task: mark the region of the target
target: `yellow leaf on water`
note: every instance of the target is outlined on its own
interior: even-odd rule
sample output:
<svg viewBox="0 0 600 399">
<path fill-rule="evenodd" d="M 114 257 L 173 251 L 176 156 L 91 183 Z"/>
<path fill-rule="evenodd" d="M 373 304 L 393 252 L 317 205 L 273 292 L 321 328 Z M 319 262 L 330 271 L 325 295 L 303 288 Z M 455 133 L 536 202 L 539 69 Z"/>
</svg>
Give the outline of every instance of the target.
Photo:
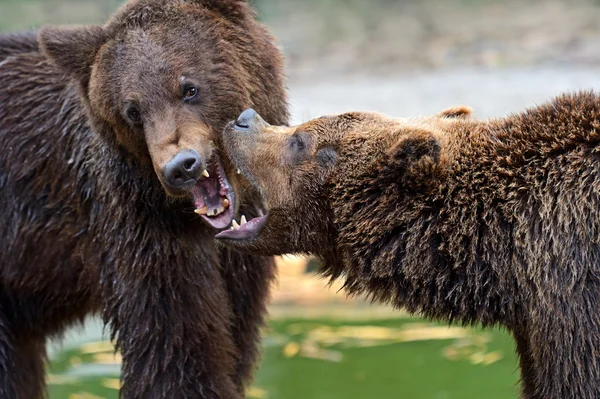
<svg viewBox="0 0 600 399">
<path fill-rule="evenodd" d="M 106 364 L 113 365 L 111 364 L 120 365 L 122 362 L 122 357 L 119 353 L 115 354 L 109 353 L 98 353 L 93 356 L 93 359 L 94 363 Z"/>
<path fill-rule="evenodd" d="M 300 350 L 300 346 L 298 343 L 294 342 L 289 342 L 291 343 L 286 344 L 283 349 L 283 353 L 286 358 L 290 358 L 296 356 Z"/>
<path fill-rule="evenodd" d="M 500 351 L 497 351 L 486 354 L 484 359 L 483 362 L 484 365 L 489 365 L 498 361 L 502 359 L 503 357 L 502 353 Z"/>
<path fill-rule="evenodd" d="M 107 388 L 116 390 L 120 390 L 121 388 L 121 381 L 118 379 L 105 379 L 102 381 L 102 385 Z"/>
<path fill-rule="evenodd" d="M 69 362 L 71 366 L 78 366 L 82 364 L 82 362 L 81 358 L 77 357 L 73 357 L 69 359 Z"/>
<path fill-rule="evenodd" d="M 484 362 L 485 357 L 483 353 L 484 352 L 474 352 L 470 357 L 470 359 L 472 364 L 480 364 Z"/>
<path fill-rule="evenodd" d="M 306 341 L 301 344 L 300 350 L 300 355 L 304 357 L 335 362 L 339 362 L 343 360 L 343 355 L 340 351 L 327 350 L 319 347 L 316 342 Z"/>
<path fill-rule="evenodd" d="M 457 349 L 453 347 L 447 347 L 443 349 L 443 354 L 447 359 L 455 361 L 459 359 L 459 353 Z"/>
<path fill-rule="evenodd" d="M 83 354 L 92 354 L 106 352 L 114 352 L 114 348 L 113 344 L 109 341 L 101 341 L 95 342 L 85 344 L 80 347 L 80 352 Z"/>
<path fill-rule="evenodd" d="M 68 376 L 60 375 L 50 374 L 46 376 L 46 380 L 47 384 L 52 385 L 67 385 L 76 383 L 78 380 L 78 378 L 73 376 Z"/>
<path fill-rule="evenodd" d="M 269 397 L 269 395 L 267 391 L 258 387 L 250 387 L 247 392 L 247 396 L 248 398 L 257 399 L 265 399 Z"/>
<path fill-rule="evenodd" d="M 81 393 L 77 393 L 69 395 L 68 399 L 107 399 L 87 392 L 83 392 Z"/>
<path fill-rule="evenodd" d="M 397 330 L 392 328 L 372 326 L 361 326 L 353 327 L 348 326 L 344 327 L 340 327 L 336 333 L 344 337 L 356 339 L 366 339 L 389 340 L 394 339 L 398 334 Z"/>
<path fill-rule="evenodd" d="M 437 340 L 458 339 L 467 337 L 471 334 L 468 330 L 458 327 L 428 326 L 424 326 L 420 324 L 406 326 L 403 328 L 395 328 L 372 326 L 342 326 L 335 329 L 327 326 L 322 326 L 309 331 L 307 335 L 309 340 L 315 341 L 327 346 L 343 343 L 348 344 L 348 340 L 358 341 L 355 346 L 375 346 L 379 341 L 379 344 L 384 344 L 396 342 L 400 343 L 405 342 L 432 340 Z"/>
<path fill-rule="evenodd" d="M 435 340 L 441 340 L 462 338 L 467 336 L 471 333 L 464 328 L 456 327 L 429 327 L 425 328 L 422 328 L 404 331 L 402 335 L 402 341 L 405 342 L 412 341 Z"/>
</svg>

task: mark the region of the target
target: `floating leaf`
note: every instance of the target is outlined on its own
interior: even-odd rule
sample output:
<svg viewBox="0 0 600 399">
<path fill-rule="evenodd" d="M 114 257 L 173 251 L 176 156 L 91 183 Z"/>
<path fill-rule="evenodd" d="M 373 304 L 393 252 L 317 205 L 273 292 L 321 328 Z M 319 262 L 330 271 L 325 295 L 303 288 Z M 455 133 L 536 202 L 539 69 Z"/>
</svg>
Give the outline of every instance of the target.
<svg viewBox="0 0 600 399">
<path fill-rule="evenodd" d="M 120 365 L 122 362 L 122 357 L 119 353 L 115 354 L 98 353 L 94 355 L 93 359 L 94 363 L 107 364 L 113 364 Z"/>
<path fill-rule="evenodd" d="M 121 388 L 121 383 L 120 379 L 105 379 L 102 381 L 102 385 L 107 388 L 116 390 L 120 390 Z"/>
<path fill-rule="evenodd" d="M 487 335 L 471 335 L 455 342 L 451 345 L 445 348 L 444 347 L 443 356 L 448 359 L 453 361 L 464 360 L 469 360 L 472 364 L 479 365 L 489 365 L 503 358 L 502 352 L 497 351 L 489 353 L 486 353 L 490 339 Z"/>
<path fill-rule="evenodd" d="M 283 353 L 286 358 L 290 358 L 295 356 L 299 353 L 300 349 L 300 345 L 298 343 L 294 342 L 289 342 L 291 343 L 286 344 L 283 349 Z"/>
<path fill-rule="evenodd" d="M 107 352 L 114 352 L 114 345 L 109 341 L 101 341 L 97 342 L 93 342 L 81 345 L 80 350 L 81 354 L 93 354 Z"/>
<path fill-rule="evenodd" d="M 73 384 L 78 382 L 78 378 L 73 376 L 69 376 L 52 374 L 48 374 L 46 377 L 47 384 L 52 385 L 68 385 Z"/>
<path fill-rule="evenodd" d="M 269 397 L 269 395 L 267 391 L 258 387 L 252 386 L 254 387 L 249 388 L 246 395 L 248 398 L 257 399 L 265 399 Z"/>
<path fill-rule="evenodd" d="M 503 358 L 503 354 L 499 351 L 496 351 L 486 354 L 483 363 L 485 365 L 489 365 L 498 361 L 502 359 Z"/>
<path fill-rule="evenodd" d="M 81 392 L 83 393 L 77 393 L 69 395 L 68 399 L 105 399 L 104 397 L 98 396 L 91 393 L 85 392 Z"/>
<path fill-rule="evenodd" d="M 71 357 L 69 360 L 70 365 L 73 366 L 78 366 L 82 364 L 83 362 L 81 358 L 79 357 Z"/>
<path fill-rule="evenodd" d="M 300 348 L 300 355 L 304 357 L 322 360 L 333 362 L 339 362 L 343 360 L 343 354 L 338 351 L 328 350 L 320 348 L 315 342 L 305 341 Z"/>
</svg>

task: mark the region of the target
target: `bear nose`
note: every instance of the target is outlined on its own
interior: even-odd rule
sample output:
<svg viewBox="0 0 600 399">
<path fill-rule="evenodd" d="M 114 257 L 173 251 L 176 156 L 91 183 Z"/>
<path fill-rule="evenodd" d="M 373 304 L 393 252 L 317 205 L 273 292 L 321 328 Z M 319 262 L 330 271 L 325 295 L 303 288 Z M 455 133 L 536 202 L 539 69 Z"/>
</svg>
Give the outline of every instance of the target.
<svg viewBox="0 0 600 399">
<path fill-rule="evenodd" d="M 172 188 L 176 189 L 180 189 L 186 186 L 187 184 L 192 183 L 198 180 L 203 170 L 200 157 L 196 151 L 192 150 L 182 150 L 171 159 L 163 168 L 163 175 L 165 183 Z"/>
<path fill-rule="evenodd" d="M 238 129 L 247 129 L 251 126 L 258 114 L 254 109 L 250 108 L 251 109 L 247 109 L 240 114 L 235 123 L 235 127 Z"/>
</svg>

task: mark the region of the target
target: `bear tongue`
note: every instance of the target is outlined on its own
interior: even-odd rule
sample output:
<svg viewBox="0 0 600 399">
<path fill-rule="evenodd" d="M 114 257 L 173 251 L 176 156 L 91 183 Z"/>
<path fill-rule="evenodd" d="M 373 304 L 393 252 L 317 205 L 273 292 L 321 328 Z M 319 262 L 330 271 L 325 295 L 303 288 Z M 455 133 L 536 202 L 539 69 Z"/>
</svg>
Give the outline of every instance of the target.
<svg viewBox="0 0 600 399">
<path fill-rule="evenodd" d="M 260 216 L 250 220 L 251 221 L 246 221 L 245 216 L 242 216 L 241 222 L 237 223 L 234 219 L 233 225 L 230 229 L 223 231 L 214 237 L 218 239 L 239 240 L 245 240 L 253 238 L 257 236 L 262 230 L 267 220 L 267 216 Z"/>
</svg>

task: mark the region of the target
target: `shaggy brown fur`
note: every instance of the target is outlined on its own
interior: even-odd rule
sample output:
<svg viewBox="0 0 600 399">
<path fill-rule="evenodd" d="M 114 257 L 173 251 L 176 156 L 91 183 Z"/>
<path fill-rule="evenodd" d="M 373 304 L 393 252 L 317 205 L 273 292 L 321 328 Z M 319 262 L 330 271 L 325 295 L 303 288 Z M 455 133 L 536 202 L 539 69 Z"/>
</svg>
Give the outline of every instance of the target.
<svg viewBox="0 0 600 399">
<path fill-rule="evenodd" d="M 600 397 L 600 220 L 595 216 L 600 208 L 600 96 L 590 92 L 558 97 L 549 103 L 502 119 L 479 121 L 468 118 L 469 110 L 449 111 L 432 118 L 390 119 L 375 114 L 353 113 L 317 119 L 294 128 L 271 127 L 255 115 L 247 113 L 224 133 L 229 155 L 236 165 L 263 190 L 270 211 L 265 220 L 251 220 L 240 228 L 222 233 L 218 236 L 234 248 L 260 254 L 296 252 L 315 254 L 324 260 L 321 272 L 334 278 L 343 278 L 348 293 L 361 294 L 434 319 L 487 326 L 502 325 L 513 333 L 520 358 L 523 399 L 590 399 Z"/>
<path fill-rule="evenodd" d="M 123 355 L 121 398 L 240 398 L 254 368 L 268 289 L 275 272 L 271 259 L 240 254 L 215 245 L 213 238 L 217 230 L 195 214 L 190 194 L 203 177 L 196 177 L 180 190 L 162 186 L 164 163 L 183 150 L 195 150 L 202 168 L 210 168 L 213 181 L 226 175 L 235 191 L 230 208 L 256 214 L 260 205 L 255 195 L 232 171 L 230 163 L 222 159 L 222 172 L 218 171 L 222 127 L 247 106 L 258 107 L 273 123 L 286 124 L 287 116 L 281 58 L 265 28 L 256 22 L 248 3 L 234 0 L 131 0 L 104 26 L 69 28 L 46 27 L 39 32 L 39 49 L 36 34 L 0 36 L 0 207 L 4 213 L 0 227 L 0 398 L 30 399 L 43 396 L 45 341 L 61 335 L 67 327 L 100 311 Z"/>
<path fill-rule="evenodd" d="M 12 55 L 17 55 L 22 53 L 38 51 L 37 32 L 26 32 L 28 33 L 0 35 L 0 62 Z"/>
</svg>

